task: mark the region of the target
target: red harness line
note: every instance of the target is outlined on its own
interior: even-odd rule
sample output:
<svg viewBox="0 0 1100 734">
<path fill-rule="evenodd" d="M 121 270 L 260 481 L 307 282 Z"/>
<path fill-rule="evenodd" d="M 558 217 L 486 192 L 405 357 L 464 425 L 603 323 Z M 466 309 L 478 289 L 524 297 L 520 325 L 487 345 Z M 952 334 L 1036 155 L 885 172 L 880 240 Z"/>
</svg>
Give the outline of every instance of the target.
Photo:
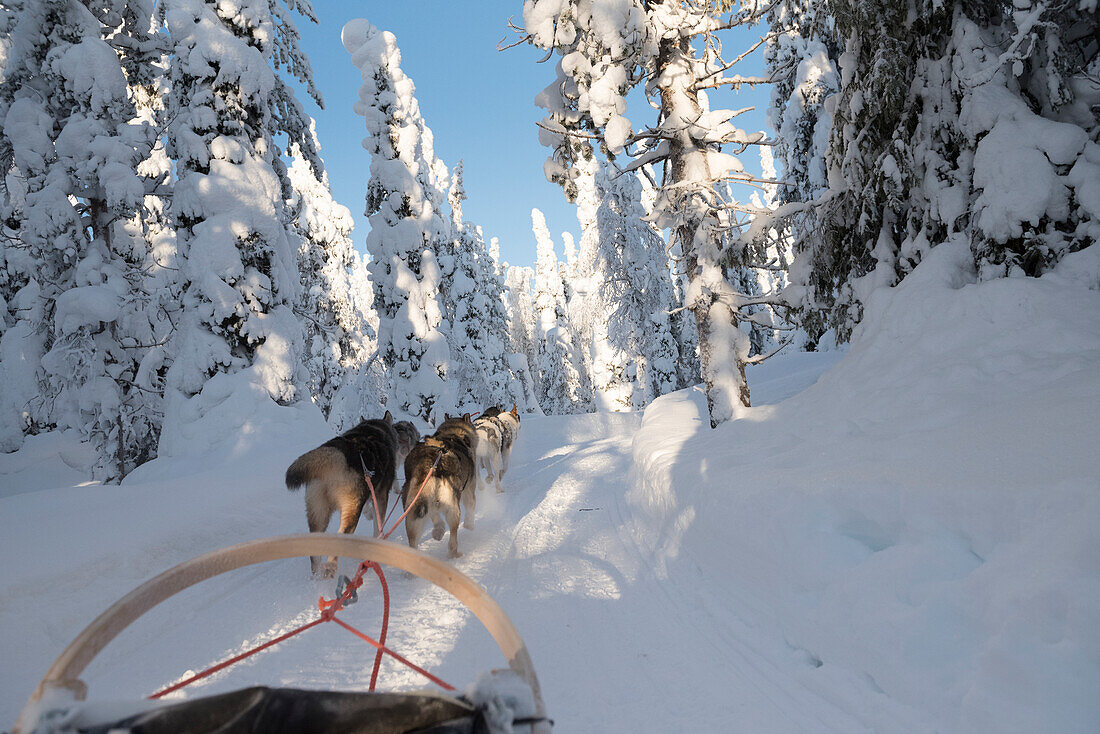
<svg viewBox="0 0 1100 734">
<path fill-rule="evenodd" d="M 148 699 L 158 699 L 228 667 L 276 644 L 327 621 L 333 621 L 377 649 L 369 687 L 374 692 L 383 655 L 387 654 L 448 691 L 454 691 L 454 687 L 385 646 L 390 609 L 390 596 L 384 573 L 380 565 L 371 561 L 364 561 L 359 566 L 355 575 L 332 601 L 320 596 L 318 600 L 319 618 L 209 668 L 197 674 L 150 695 Z M 375 640 L 336 617 L 336 613 L 357 598 L 356 590 L 362 586 L 364 574 L 370 569 L 374 570 L 379 579 L 383 595 L 383 616 L 379 640 Z M 412 508 L 441 460 L 444 451 L 440 450 L 424 481 L 405 511 L 380 538 L 387 539 Z M 379 532 L 384 524 L 380 519 L 379 508 L 375 489 L 369 475 L 363 475 L 370 490 L 374 504 L 376 525 Z"/>
</svg>

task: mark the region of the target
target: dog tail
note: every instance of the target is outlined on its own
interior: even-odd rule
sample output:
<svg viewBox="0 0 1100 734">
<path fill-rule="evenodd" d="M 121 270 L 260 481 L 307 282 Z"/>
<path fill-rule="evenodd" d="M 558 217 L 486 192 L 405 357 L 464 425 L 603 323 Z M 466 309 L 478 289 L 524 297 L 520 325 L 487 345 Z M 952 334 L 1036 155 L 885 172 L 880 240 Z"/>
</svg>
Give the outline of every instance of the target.
<svg viewBox="0 0 1100 734">
<path fill-rule="evenodd" d="M 408 503 L 414 499 L 417 492 L 424 483 L 427 478 L 428 470 L 421 465 L 416 467 L 413 472 L 411 477 L 407 477 L 404 485 L 402 489 L 402 503 L 408 509 Z M 427 501 L 422 496 L 416 499 L 416 503 L 413 510 L 408 514 L 413 518 L 423 518 L 427 513 Z"/>
<path fill-rule="evenodd" d="M 315 478 L 314 473 L 315 463 L 309 452 L 301 456 L 293 462 L 287 470 L 285 476 L 285 482 L 286 486 L 289 491 L 295 491 L 306 485 Z"/>
</svg>

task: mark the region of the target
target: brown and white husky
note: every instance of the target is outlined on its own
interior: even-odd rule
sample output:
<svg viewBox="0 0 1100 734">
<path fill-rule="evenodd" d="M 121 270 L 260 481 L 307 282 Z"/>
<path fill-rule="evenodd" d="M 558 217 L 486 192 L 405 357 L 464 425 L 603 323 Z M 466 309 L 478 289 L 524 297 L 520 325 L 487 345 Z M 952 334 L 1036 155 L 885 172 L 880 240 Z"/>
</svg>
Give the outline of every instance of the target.
<svg viewBox="0 0 1100 734">
<path fill-rule="evenodd" d="M 472 530 L 476 499 L 476 478 L 475 459 L 478 443 L 477 433 L 468 413 L 459 418 L 445 415 L 445 419 L 435 433 L 413 447 L 404 464 L 406 478 L 401 494 L 404 507 L 408 510 L 405 521 L 409 547 L 416 548 L 423 530 L 425 518 L 430 517 L 433 524 L 433 538 L 440 541 L 447 527 L 450 531 L 448 548 L 449 558 L 460 558 L 457 541 L 457 533 L 461 510 L 460 505 L 465 508 L 465 527 Z"/>
<path fill-rule="evenodd" d="M 339 533 L 354 533 L 361 515 L 366 514 L 374 518 L 374 506 L 366 479 L 368 475 L 378 498 L 379 523 L 385 516 L 397 466 L 409 449 L 401 450 L 398 432 L 394 428 L 392 415 L 388 410 L 383 419 L 364 420 L 355 427 L 297 458 L 286 471 L 285 482 L 288 490 L 294 491 L 304 486 L 307 522 L 310 532 L 325 532 L 333 513 L 338 512 L 340 516 Z M 321 570 L 326 578 L 335 575 L 336 557 L 331 557 Z M 311 557 L 311 571 L 316 574 L 321 566 L 319 557 Z"/>
</svg>

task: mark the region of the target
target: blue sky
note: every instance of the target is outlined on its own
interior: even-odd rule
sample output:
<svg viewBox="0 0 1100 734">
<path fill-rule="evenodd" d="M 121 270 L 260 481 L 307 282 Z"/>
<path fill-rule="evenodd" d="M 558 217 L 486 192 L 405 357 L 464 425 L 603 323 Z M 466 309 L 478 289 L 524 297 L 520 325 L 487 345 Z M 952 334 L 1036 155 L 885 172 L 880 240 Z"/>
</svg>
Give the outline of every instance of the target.
<svg viewBox="0 0 1100 734">
<path fill-rule="evenodd" d="M 314 25 L 295 15 L 326 109 L 321 111 L 303 94 L 300 99 L 317 122 L 317 130 L 335 199 L 350 209 L 357 223 L 352 240 L 361 252 L 370 226 L 363 215 L 365 190 L 369 174 L 369 157 L 361 143 L 365 130 L 362 119 L 351 111 L 362 81 L 340 41 L 340 30 L 349 19 L 363 17 L 379 28 L 394 33 L 402 53 L 402 68 L 415 84 L 421 111 L 434 136 L 436 154 L 451 168 L 462 158 L 468 199 L 464 205 L 464 218 L 482 226 L 486 236 L 500 238 L 502 259 L 517 265 L 533 265 L 536 256 L 529 211 L 536 206 L 545 213 L 552 234 L 567 230 L 577 234 L 575 208 L 566 202 L 558 186 L 546 182 L 541 169 L 549 150 L 538 144 L 536 122 L 543 114 L 532 99 L 554 78 L 553 60 L 538 64 L 543 54 L 527 44 L 502 52 L 495 51 L 500 39 L 515 40 L 506 25 L 510 15 L 521 21 L 522 0 L 479 0 L 470 3 L 451 0 L 388 1 L 362 0 L 313 0 L 320 24 Z M 740 117 L 737 124 L 748 129 L 761 129 L 766 93 L 756 93 L 746 102 L 743 95 L 725 102 L 713 97 L 712 106 L 744 107 L 756 103 L 759 112 Z M 653 121 L 652 110 L 635 108 L 628 113 L 636 127 Z"/>
</svg>

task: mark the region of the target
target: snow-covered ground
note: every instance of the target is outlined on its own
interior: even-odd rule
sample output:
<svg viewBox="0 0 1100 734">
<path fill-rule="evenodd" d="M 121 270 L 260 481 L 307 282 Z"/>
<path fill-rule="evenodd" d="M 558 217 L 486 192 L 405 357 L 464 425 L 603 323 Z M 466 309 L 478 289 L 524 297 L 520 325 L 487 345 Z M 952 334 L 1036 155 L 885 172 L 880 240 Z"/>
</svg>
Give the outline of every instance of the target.
<svg viewBox="0 0 1100 734">
<path fill-rule="evenodd" d="M 874 293 L 858 336 L 848 353 L 790 354 L 751 369 L 754 407 L 744 419 L 709 431 L 701 392 L 687 391 L 660 398 L 642 415 L 606 414 L 525 419 L 503 494 L 480 498 L 476 530 L 461 531 L 459 568 L 483 584 L 511 616 L 529 645 L 557 731 L 918 732 L 1096 732 L 1100 707 L 1100 250 L 1082 250 L 1042 279 L 1003 279 L 978 285 L 965 276 L 965 252 L 944 244 L 896 289 Z M 80 486 L 82 453 L 67 436 L 32 439 L 19 453 L 0 456 L 0 725 L 8 727 L 48 664 L 86 623 L 139 582 L 188 557 L 243 540 L 305 529 L 302 498 L 281 486 L 287 463 L 328 436 L 314 411 L 275 408 L 252 411 L 242 431 L 228 431 L 143 467 L 120 487 Z M 246 569 L 192 588 L 139 621 L 104 651 L 83 676 L 94 696 L 137 697 L 312 618 L 316 597 L 331 585 L 309 581 L 305 559 Z M 487 633 L 453 601 L 417 580 L 390 573 L 394 600 L 392 646 L 461 688 L 503 660 Z M 370 649 L 331 624 L 310 631 L 194 687 L 189 696 L 260 683 L 364 689 L 373 659 Z M 369 632 L 377 622 L 377 600 L 370 595 L 345 616 Z M 394 689 L 420 686 L 415 674 L 386 666 L 382 681 Z M 445 544 L 427 540 L 421 548 L 444 558 Z"/>
</svg>

